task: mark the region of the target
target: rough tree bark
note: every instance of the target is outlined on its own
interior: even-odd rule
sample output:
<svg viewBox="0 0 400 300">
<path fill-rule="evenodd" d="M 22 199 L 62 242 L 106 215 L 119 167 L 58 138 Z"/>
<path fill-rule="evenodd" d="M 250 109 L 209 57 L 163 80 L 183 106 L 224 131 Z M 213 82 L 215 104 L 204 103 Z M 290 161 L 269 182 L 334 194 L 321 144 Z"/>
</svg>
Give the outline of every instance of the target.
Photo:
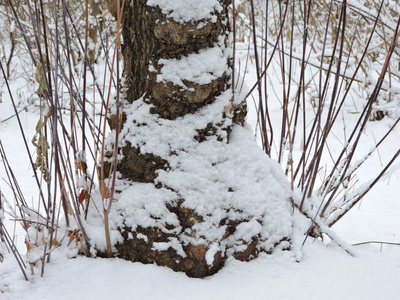
<svg viewBox="0 0 400 300">
<path fill-rule="evenodd" d="M 150 122 L 158 122 L 173 127 L 172 122 L 179 122 L 193 127 L 190 139 L 196 143 L 192 148 L 211 141 L 225 145 L 229 142 L 229 136 L 235 124 L 243 125 L 246 113 L 246 106 L 244 102 L 234 101 L 231 91 L 230 28 L 228 14 L 229 0 L 214 0 L 215 4 L 208 15 L 191 19 L 183 15 L 178 16 L 161 5 L 164 1 L 146 0 L 126 0 L 123 16 L 124 96 L 124 113 L 121 131 L 122 141 L 119 150 L 120 160 L 117 167 L 120 177 L 131 182 L 151 184 L 156 188 L 173 193 L 178 196 L 173 200 L 165 202 L 166 210 L 176 218 L 177 223 L 166 223 L 162 226 L 144 225 L 134 226 L 127 224 L 120 230 L 124 240 L 116 245 L 117 256 L 130 260 L 167 266 L 177 271 L 181 271 L 192 277 L 204 277 L 215 273 L 222 267 L 228 256 L 233 256 L 237 259 L 247 261 L 256 257 L 260 251 L 272 251 L 259 246 L 261 239 L 261 230 L 256 232 L 246 239 L 239 237 L 240 247 L 232 246 L 239 244 L 233 237 L 239 224 L 255 224 L 261 227 L 264 221 L 250 215 L 237 217 L 244 209 L 234 207 L 230 204 L 225 206 L 223 216 L 211 227 L 223 232 L 214 240 L 205 237 L 201 224 L 211 217 L 212 212 L 204 213 L 189 204 L 184 196 L 189 194 L 181 191 L 168 180 L 168 175 L 181 168 L 181 158 L 192 153 L 184 149 L 186 144 L 182 141 L 182 146 L 173 146 L 169 141 L 163 142 L 160 135 L 160 146 L 169 149 L 163 156 L 145 149 L 150 142 L 140 135 L 152 134 Z M 197 68 L 196 58 L 207 60 L 207 55 L 217 55 L 222 66 L 226 66 L 223 71 L 212 66 L 206 67 L 207 79 L 201 80 L 190 75 L 175 79 L 170 73 L 182 74 L 181 70 L 174 70 L 184 61 L 189 68 Z M 219 111 L 214 119 L 200 126 L 184 121 L 213 103 Z M 130 118 L 131 108 L 140 101 L 148 107 L 149 121 L 143 121 L 142 116 Z M 282 249 L 289 249 L 288 234 L 284 234 L 272 244 L 277 245 L 282 244 Z M 116 16 L 116 1 L 109 1 L 109 10 Z M 236 190 L 228 185 L 223 192 L 229 197 Z M 112 129 L 116 128 L 116 116 L 111 116 L 109 122 Z M 199 9 L 203 1 L 193 1 L 193 10 Z M 221 102 L 221 97 L 225 99 L 225 105 L 216 105 L 217 99 Z M 164 70 L 173 62 L 173 71 Z M 236 211 L 235 217 L 228 217 L 229 213 Z M 206 120 L 207 114 L 198 116 Z M 161 217 L 151 215 L 157 221 Z M 220 162 L 212 162 L 211 167 Z M 133 142 L 137 140 L 145 142 Z"/>
<path fill-rule="evenodd" d="M 123 37 L 124 74 L 126 91 L 126 100 L 130 103 L 144 96 L 146 101 L 154 105 L 151 109 L 151 113 L 158 114 L 161 118 L 174 119 L 189 113 L 193 113 L 200 108 L 214 101 L 215 97 L 230 87 L 230 76 L 226 73 L 207 84 L 202 85 L 185 80 L 182 82 L 187 86 L 185 90 L 171 82 L 158 82 L 157 77 L 163 64 L 159 64 L 160 59 L 177 59 L 213 46 L 223 37 L 225 43 L 228 43 L 229 31 L 228 7 L 230 0 L 222 0 L 223 10 L 217 14 L 217 20 L 206 19 L 181 23 L 165 16 L 159 7 L 146 6 L 146 1 L 128 1 L 124 10 L 122 31 Z M 124 177 L 141 182 L 152 182 L 155 177 L 155 171 L 165 166 L 166 161 L 161 158 L 150 155 L 141 155 L 139 150 L 128 146 L 124 149 L 126 154 L 120 163 L 118 169 Z M 246 112 L 245 106 L 235 109 L 235 122 L 243 123 Z M 115 0 L 108 5 L 115 16 L 116 14 Z M 212 128 L 204 128 L 204 134 L 208 132 Z M 115 123 L 111 122 L 111 127 L 115 129 Z M 204 139 L 200 132 L 198 139 Z"/>
</svg>

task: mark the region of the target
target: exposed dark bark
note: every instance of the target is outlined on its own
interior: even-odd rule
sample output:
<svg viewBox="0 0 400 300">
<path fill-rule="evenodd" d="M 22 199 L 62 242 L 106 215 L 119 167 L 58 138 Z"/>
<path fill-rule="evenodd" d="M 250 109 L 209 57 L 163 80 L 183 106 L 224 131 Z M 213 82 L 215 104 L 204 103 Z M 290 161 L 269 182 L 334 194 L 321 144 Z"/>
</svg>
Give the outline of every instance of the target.
<svg viewBox="0 0 400 300">
<path fill-rule="evenodd" d="M 123 177 L 136 182 L 153 182 L 156 177 L 156 170 L 163 169 L 167 168 L 167 161 L 159 157 L 149 153 L 143 154 L 140 153 L 140 149 L 133 147 L 128 143 L 122 150 L 124 154 L 123 159 L 119 163 L 118 171 L 125 175 Z"/>
</svg>

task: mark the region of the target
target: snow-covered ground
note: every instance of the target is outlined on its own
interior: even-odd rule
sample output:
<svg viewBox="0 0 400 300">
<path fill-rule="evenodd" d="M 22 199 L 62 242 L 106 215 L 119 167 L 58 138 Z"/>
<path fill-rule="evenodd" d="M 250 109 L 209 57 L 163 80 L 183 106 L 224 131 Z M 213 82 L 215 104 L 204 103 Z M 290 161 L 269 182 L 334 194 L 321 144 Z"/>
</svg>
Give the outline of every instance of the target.
<svg viewBox="0 0 400 300">
<path fill-rule="evenodd" d="M 29 282 L 24 281 L 9 258 L 1 265 L 0 280 L 0 289 L 5 290 L 7 294 L 0 294 L 0 299 L 52 299 L 172 299 L 176 300 L 199 299 L 241 299 L 352 299 L 366 300 L 371 299 L 398 299 L 400 288 L 398 281 L 400 274 L 400 258 L 398 248 L 384 247 L 381 253 L 378 248 L 368 246 L 357 250 L 357 257 L 351 257 L 339 249 L 322 245 L 318 242 L 308 243 L 304 249 L 304 258 L 301 263 L 295 263 L 288 252 L 266 257 L 262 257 L 249 263 L 243 263 L 236 261 L 229 261 L 225 268 L 212 277 L 204 279 L 192 279 L 183 274 L 174 272 L 167 268 L 128 262 L 116 259 L 89 259 L 81 257 L 71 260 L 53 257 L 51 264 L 46 267 L 45 277 L 36 276 Z"/>
<path fill-rule="evenodd" d="M 400 294 L 400 246 L 392 245 L 371 244 L 353 247 L 356 256 L 352 257 L 337 246 L 309 239 L 302 250 L 302 259 L 298 263 L 291 252 L 282 252 L 260 258 L 249 263 L 243 263 L 230 259 L 224 268 L 214 276 L 204 279 L 190 279 L 186 275 L 174 272 L 166 268 L 129 262 L 117 259 L 92 259 L 81 257 L 69 260 L 62 250 L 53 252 L 51 263 L 46 266 L 44 277 L 29 275 L 29 282 L 25 281 L 12 255 L 6 253 L 4 262 L 0 264 L 0 299 L 198 299 L 397 299 Z M 400 242 L 400 206 L 399 202 L 400 184 L 400 174 L 397 169 L 390 177 L 378 184 L 370 194 L 342 220 L 333 227 L 339 236 L 351 244 L 366 241 Z M 12 118 L 0 124 L 0 135 L 9 159 L 19 180 L 27 201 L 35 202 L 38 196 L 34 193 L 34 184 L 16 118 Z M 32 138 L 38 114 L 32 109 L 20 114 L 21 121 L 26 130 L 28 142 Z M 0 112 L 0 122 L 14 114 L 8 97 L 4 92 Z M 380 154 L 382 160 L 391 153 L 390 149 L 399 149 L 398 129 L 391 142 Z M 369 130 L 376 133 L 387 128 L 390 120 L 370 123 Z M 22 253 L 24 253 L 24 232 L 16 226 L 16 241 Z M 0 189 L 11 200 L 12 196 L 3 180 Z M 380 160 L 376 159 L 368 168 L 380 168 Z M 7 226 L 10 232 L 14 232 L 13 223 L 7 220 Z M 1 178 L 6 176 L 1 168 Z"/>
<path fill-rule="evenodd" d="M 67 249 L 56 249 L 51 256 L 51 262 L 46 265 L 44 276 L 28 274 L 30 281 L 25 281 L 12 253 L 4 253 L 4 260 L 0 265 L 0 299 L 128 299 L 160 299 L 165 300 L 186 299 L 300 299 L 398 299 L 400 294 L 400 197 L 400 162 L 396 163 L 390 172 L 360 203 L 333 227 L 337 235 L 350 245 L 365 242 L 385 242 L 351 246 L 354 256 L 350 255 L 327 238 L 324 242 L 308 238 L 299 256 L 297 252 L 280 252 L 245 263 L 229 259 L 223 269 L 214 276 L 203 279 L 193 279 L 164 267 L 127 262 L 123 260 L 79 257 L 68 259 Z M 27 202 L 35 206 L 38 196 L 21 135 L 6 87 L 1 80 L 0 93 L 0 138 Z M 400 146 L 398 127 L 388 139 L 386 144 L 365 164 L 357 176 L 360 184 L 366 182 L 382 168 L 382 162 L 387 162 Z M 32 104 L 25 112 L 24 107 L 31 92 L 24 89 L 25 81 L 12 81 L 12 90 L 17 101 L 22 101 L 20 116 L 21 123 L 25 130 L 29 145 L 34 133 L 39 114 Z M 363 141 L 359 146 L 359 154 L 366 154 L 394 121 L 386 117 L 382 121 L 369 123 L 363 135 Z M 13 235 L 21 254 L 25 254 L 24 231 L 6 215 L 5 220 L 8 231 Z M 345 108 L 343 117 L 348 128 L 355 123 L 357 116 L 355 112 L 365 99 L 356 99 L 354 107 Z M 1 191 L 13 204 L 13 195 L 6 182 L 1 179 L 0 186 Z M 271 110 L 272 121 L 279 125 L 280 109 L 279 102 Z M 248 121 L 253 127 L 256 119 L 251 99 Z M 338 140 L 344 139 L 339 127 L 335 133 Z M 6 178 L 3 166 L 0 166 L 0 179 Z M 256 79 L 250 74 L 247 79 L 250 85 Z M 393 109 L 395 117 L 400 115 L 398 106 Z M 278 89 L 279 81 L 276 77 L 272 84 Z M 332 153 L 341 149 L 332 147 Z M 0 248 L 3 253 L 6 248 Z"/>
</svg>

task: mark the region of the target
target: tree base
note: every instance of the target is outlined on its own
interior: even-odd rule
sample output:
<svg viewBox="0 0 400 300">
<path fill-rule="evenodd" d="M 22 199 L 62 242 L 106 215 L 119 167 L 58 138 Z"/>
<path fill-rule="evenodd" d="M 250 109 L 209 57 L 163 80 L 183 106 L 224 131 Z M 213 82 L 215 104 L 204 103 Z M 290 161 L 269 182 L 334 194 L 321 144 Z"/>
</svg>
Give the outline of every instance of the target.
<svg viewBox="0 0 400 300">
<path fill-rule="evenodd" d="M 162 251 L 155 250 L 153 246 L 156 243 L 169 243 L 171 236 L 162 232 L 156 228 L 139 228 L 133 233 L 129 228 L 125 228 L 125 230 L 122 234 L 125 242 L 115 245 L 118 252 L 118 257 L 135 262 L 140 262 L 146 264 L 155 264 L 167 267 L 177 272 L 184 272 L 187 276 L 195 278 L 201 278 L 212 275 L 218 272 L 224 265 L 226 257 L 222 256 L 221 252 L 217 252 L 214 256 L 212 266 L 207 263 L 206 255 L 208 250 L 206 246 L 202 245 L 195 246 L 191 245 L 183 248 L 185 256 L 179 255 L 176 250 L 170 247 L 166 250 Z M 149 238 L 147 241 L 142 238 L 138 238 L 138 233 Z"/>
</svg>

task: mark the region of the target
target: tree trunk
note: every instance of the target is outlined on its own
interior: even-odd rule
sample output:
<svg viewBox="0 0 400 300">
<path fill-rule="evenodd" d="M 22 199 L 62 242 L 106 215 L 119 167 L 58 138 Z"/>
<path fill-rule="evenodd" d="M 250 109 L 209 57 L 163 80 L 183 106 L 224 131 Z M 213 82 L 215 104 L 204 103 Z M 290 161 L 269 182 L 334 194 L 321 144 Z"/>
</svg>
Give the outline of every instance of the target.
<svg viewBox="0 0 400 300">
<path fill-rule="evenodd" d="M 198 53 L 200 50 L 215 46 L 218 42 L 228 43 L 229 34 L 228 1 L 222 1 L 223 9 L 217 16 L 217 20 L 205 19 L 181 23 L 167 17 L 158 6 L 154 7 L 146 5 L 146 1 L 133 1 L 125 6 L 122 29 L 123 39 L 124 73 L 126 92 L 126 101 L 130 103 L 143 97 L 146 102 L 152 104 L 150 113 L 160 115 L 158 117 L 172 120 L 190 113 L 194 113 L 200 108 L 213 102 L 217 96 L 230 87 L 229 69 L 220 76 L 204 85 L 182 79 L 185 88 L 168 80 L 158 81 L 156 77 L 160 75 L 163 66 L 160 60 L 179 59 L 192 53 Z M 141 182 L 154 182 L 156 170 L 166 166 L 166 161 L 151 154 L 141 155 L 140 150 L 129 144 L 123 149 L 126 154 L 120 163 L 118 170 L 125 178 Z M 235 111 L 236 122 L 243 122 L 246 112 L 244 105 Z M 199 133 L 198 139 L 204 139 L 203 135 L 208 132 L 211 128 L 204 128 L 204 133 Z M 115 129 L 115 123 L 111 122 L 111 127 Z M 231 61 L 227 61 L 227 66 Z"/>
<path fill-rule="evenodd" d="M 229 0 L 183 1 L 180 8 L 165 1 L 147 0 L 131 0 L 126 2 L 123 14 L 124 96 L 124 115 L 120 135 L 118 171 L 121 180 L 131 182 L 133 188 L 122 187 L 116 206 L 117 213 L 125 219 L 119 229 L 124 239 L 115 246 L 119 256 L 129 260 L 166 266 L 192 277 L 203 277 L 217 272 L 229 256 L 245 261 L 255 258 L 260 251 L 268 251 L 280 244 L 285 249 L 289 247 L 288 238 L 291 224 L 286 224 L 282 234 L 269 240 L 269 246 L 265 247 L 266 239 L 263 233 L 265 214 L 247 209 L 245 199 L 238 205 L 241 191 L 239 176 L 253 176 L 244 168 L 247 164 L 238 163 L 232 158 L 233 166 L 229 166 L 229 154 L 234 146 L 229 144 L 232 128 L 237 124 L 243 125 L 246 112 L 246 104 L 233 96 L 231 89 L 231 63 L 230 30 L 228 15 Z M 276 200 L 283 204 L 285 217 L 289 215 L 286 205 L 288 198 Z M 111 115 L 110 124 L 115 133 L 117 117 Z M 237 176 L 230 181 L 224 179 L 232 170 Z M 111 1 L 108 8 L 115 14 L 116 10 L 115 2 Z M 194 2 L 187 11 L 183 10 L 185 5 Z M 269 210 L 261 205 L 260 210 Z"/>
</svg>

